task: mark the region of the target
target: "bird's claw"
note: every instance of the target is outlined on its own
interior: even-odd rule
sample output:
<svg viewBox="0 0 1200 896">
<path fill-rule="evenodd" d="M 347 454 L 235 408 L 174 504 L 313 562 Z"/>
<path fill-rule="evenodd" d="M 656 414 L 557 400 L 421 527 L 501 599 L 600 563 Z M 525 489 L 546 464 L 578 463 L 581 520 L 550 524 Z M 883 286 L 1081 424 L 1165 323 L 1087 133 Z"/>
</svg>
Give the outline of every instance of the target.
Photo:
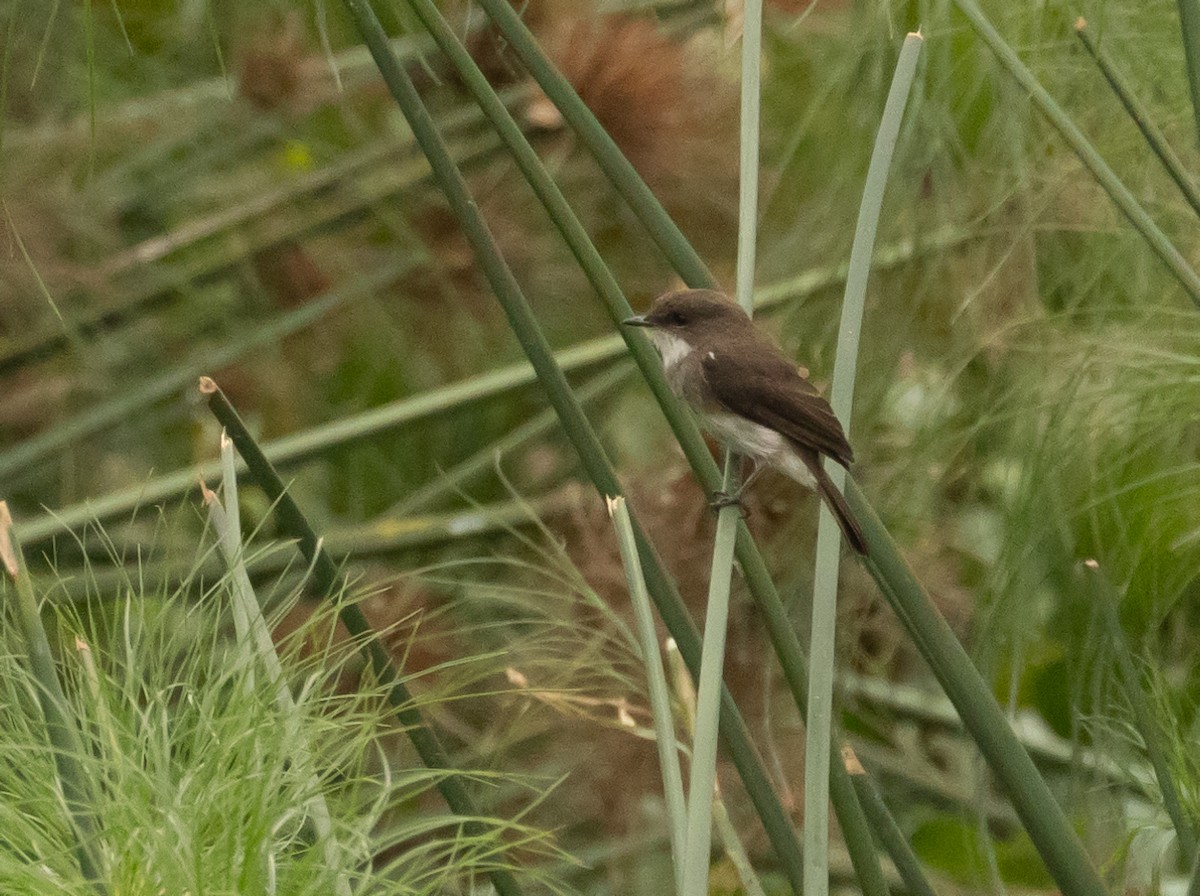
<svg viewBox="0 0 1200 896">
<path fill-rule="evenodd" d="M 743 518 L 749 515 L 749 512 L 741 497 L 741 491 L 731 494 L 722 490 L 713 493 L 712 498 L 709 505 L 716 513 L 728 507 L 734 506 L 738 507 Z"/>
</svg>

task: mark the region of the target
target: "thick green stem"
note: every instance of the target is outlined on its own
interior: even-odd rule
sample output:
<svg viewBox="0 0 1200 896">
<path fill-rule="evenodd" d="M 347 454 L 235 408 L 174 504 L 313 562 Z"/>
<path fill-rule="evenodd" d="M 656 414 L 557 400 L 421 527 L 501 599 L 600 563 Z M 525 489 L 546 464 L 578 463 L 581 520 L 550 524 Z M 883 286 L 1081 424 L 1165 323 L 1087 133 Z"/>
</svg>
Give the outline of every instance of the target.
<svg viewBox="0 0 1200 896">
<path fill-rule="evenodd" d="M 508 0 L 479 0 L 479 4 L 502 32 L 512 49 L 595 158 L 608 179 L 626 202 L 689 287 L 712 287 L 716 282 L 698 254 L 671 219 L 663 213 L 661 205 L 616 144 L 574 90 L 544 54 Z"/>
<path fill-rule="evenodd" d="M 865 562 L 894 610 L 934 673 L 1011 802 L 1050 873 L 1065 896 L 1092 896 L 1105 892 L 1103 882 L 1087 856 L 1078 837 L 1028 755 L 1015 736 L 995 698 L 948 625 L 916 579 L 887 530 L 852 478 L 847 479 L 846 496 L 862 527 L 869 551 Z"/>
</svg>

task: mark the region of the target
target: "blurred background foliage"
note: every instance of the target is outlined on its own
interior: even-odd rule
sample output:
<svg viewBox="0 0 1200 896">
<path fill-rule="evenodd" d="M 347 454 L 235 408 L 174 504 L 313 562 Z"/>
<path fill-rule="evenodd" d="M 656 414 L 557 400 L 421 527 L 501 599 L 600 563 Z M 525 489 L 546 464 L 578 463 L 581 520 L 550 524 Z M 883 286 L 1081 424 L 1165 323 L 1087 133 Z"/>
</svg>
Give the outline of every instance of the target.
<svg viewBox="0 0 1200 896">
<path fill-rule="evenodd" d="M 174 580 L 203 529 L 194 488 L 107 517 L 102 530 L 78 523 L 109 494 L 132 494 L 215 457 L 217 436 L 191 385 L 211 373 L 264 439 L 298 438 L 390 403 L 434 396 L 415 420 L 314 448 L 286 469 L 300 505 L 378 591 L 368 603 L 380 626 L 417 619 L 404 647 L 411 669 L 472 655 L 471 675 L 430 675 L 426 688 L 461 699 L 437 705 L 432 719 L 463 753 L 558 784 L 534 815 L 591 869 L 563 872 L 589 892 L 634 892 L 661 873 L 663 846 L 638 834 L 659 817 L 654 749 L 643 737 L 645 690 L 622 626 L 629 609 L 607 519 L 552 425 L 489 463 L 502 438 L 545 408 L 529 380 L 447 402 L 436 389 L 518 363 L 522 356 L 374 68 L 337 4 L 255 3 L 38 4 L 5 0 L 0 169 L 5 251 L 0 256 L 0 482 L 57 599 L 129 600 L 140 578 Z M 1194 757 L 1200 512 L 1195 411 L 1200 395 L 1200 321 L 1187 296 L 947 0 L 823 2 L 767 2 L 759 285 L 785 293 L 801 274 L 834 271 L 847 258 L 863 176 L 902 34 L 919 26 L 928 38 L 877 241 L 901 252 L 871 282 L 852 432 L 859 479 L 1002 700 L 1030 729 L 1097 861 L 1136 880 L 1139 857 L 1159 850 L 1166 821 L 1147 780 L 1104 628 L 1078 565 L 1095 557 L 1121 596 L 1121 618 L 1195 818 L 1200 806 Z M 534 0 L 520 6 L 539 39 L 727 286 L 731 286 L 736 236 L 738 4 L 681 0 L 580 3 Z M 846 722 L 923 857 L 968 889 L 993 879 L 1044 886 L 1011 823 L 866 576 L 849 564 L 842 593 Z M 1190 168 L 1196 167 L 1196 136 L 1174 3 L 987 3 L 997 27 L 1190 260 L 1198 256 L 1194 214 L 1154 159 L 1074 36 L 1081 14 Z M 378 5 L 555 348 L 611 335 L 611 325 L 514 167 L 402 3 Z M 527 131 L 636 306 L 673 284 L 666 264 L 483 16 L 464 1 L 442 4 Z M 701 601 L 713 520 L 646 392 L 626 380 L 590 406 L 639 510 L 689 602 Z M 728 675 L 792 806 L 798 801 L 800 721 L 778 688 L 748 601 L 730 631 Z M 816 503 L 767 476 L 750 499 L 750 522 L 804 621 Z M 831 374 L 840 287 L 834 276 L 819 290 L 794 290 L 765 319 L 820 384 Z M 405 498 L 472 456 L 485 472 L 465 484 L 427 493 L 417 514 L 403 512 Z M 281 338 L 270 330 L 332 292 L 320 315 Z M 243 509 L 270 539 L 269 509 L 248 494 Z M 581 382 L 617 360 L 616 349 L 572 371 Z M 734 815 L 764 862 L 765 845 L 744 812 Z"/>
</svg>

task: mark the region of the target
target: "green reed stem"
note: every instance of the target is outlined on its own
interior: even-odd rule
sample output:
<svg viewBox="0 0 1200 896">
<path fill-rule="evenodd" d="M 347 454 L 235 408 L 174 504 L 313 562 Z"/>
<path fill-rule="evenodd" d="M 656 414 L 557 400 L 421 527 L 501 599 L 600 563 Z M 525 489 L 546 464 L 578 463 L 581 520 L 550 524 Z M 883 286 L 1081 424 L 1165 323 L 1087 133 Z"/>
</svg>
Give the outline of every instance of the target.
<svg viewBox="0 0 1200 896">
<path fill-rule="evenodd" d="M 1200 276 L 1153 220 L 1074 122 L 1035 77 L 982 12 L 974 0 L 954 0 L 955 4 L 968 19 L 978 35 L 989 47 L 1007 71 L 1026 91 L 1042 114 L 1059 133 L 1124 215 L 1185 289 L 1194 303 L 1200 306 Z M 1181 0 L 1181 7 L 1186 4 L 1196 5 L 1196 0 Z"/>
<path fill-rule="evenodd" d="M 1053 879 L 1065 896 L 1092 896 L 1106 892 L 1102 880 L 1088 858 L 1079 839 L 1030 758 L 1014 734 L 994 696 L 946 622 L 914 576 L 895 543 L 853 479 L 848 476 L 846 496 L 863 529 L 869 552 L 865 563 L 954 706 L 1012 804 Z"/>
<path fill-rule="evenodd" d="M 1193 178 L 1168 142 L 1166 137 L 1153 121 L 1144 105 L 1137 99 L 1128 85 L 1125 75 L 1119 71 L 1093 38 L 1086 20 L 1080 16 L 1075 25 L 1077 35 L 1095 62 L 1129 116 L 1138 128 L 1146 142 L 1196 214 L 1200 216 L 1200 192 L 1196 188 Z"/>
</svg>

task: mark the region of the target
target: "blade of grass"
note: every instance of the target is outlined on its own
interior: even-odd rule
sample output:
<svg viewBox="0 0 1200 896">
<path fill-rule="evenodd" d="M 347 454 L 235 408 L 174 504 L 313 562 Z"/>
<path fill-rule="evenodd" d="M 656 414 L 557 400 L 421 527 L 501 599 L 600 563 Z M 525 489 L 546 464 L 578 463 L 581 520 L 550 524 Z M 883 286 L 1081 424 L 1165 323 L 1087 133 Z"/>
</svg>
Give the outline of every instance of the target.
<svg viewBox="0 0 1200 896">
<path fill-rule="evenodd" d="M 246 569 L 242 543 L 233 445 L 223 431 L 221 437 L 221 457 L 223 502 L 212 492 L 202 486 L 203 498 L 230 576 L 230 602 L 239 643 L 239 654 L 260 665 L 276 694 L 275 701 L 282 718 L 290 724 L 295 722 L 296 705 L 262 610 Z M 300 731 L 293 731 L 287 741 L 291 746 L 290 760 L 296 764 L 297 774 L 308 777 L 310 795 L 304 807 L 320 843 L 327 867 L 336 872 L 335 893 L 339 896 L 351 896 L 351 886 L 345 868 L 344 853 L 333 831 L 330 811 L 314 767 L 312 752 Z M 253 682 L 252 676 L 248 675 L 246 681 Z"/>
<path fill-rule="evenodd" d="M 708 893 L 719 720 L 719 697 L 722 686 L 737 524 L 742 510 L 734 505 L 722 507 L 718 515 L 710 572 L 697 695 L 688 796 L 688 816 L 683 858 L 681 896 L 704 896 Z M 737 300 L 747 314 L 752 314 L 757 222 L 758 154 L 762 8 L 761 0 L 748 0 L 745 4 L 742 43 L 739 227 L 737 261 Z M 726 450 L 722 488 L 726 494 L 736 494 L 740 461 L 735 453 Z"/>
<path fill-rule="evenodd" d="M 1080 841 L 1029 756 L 1014 735 L 1000 707 L 963 648 L 912 573 L 893 540 L 851 476 L 847 478 L 846 498 L 862 527 L 869 551 L 864 562 L 940 683 L 1006 793 L 1053 879 L 1065 896 L 1091 896 L 1105 892 L 1103 882 L 1087 856 Z"/>
<path fill-rule="evenodd" d="M 639 643 L 646 668 L 649 693 L 670 829 L 670 838 L 677 893 L 681 891 L 684 848 L 687 825 L 687 813 L 675 734 L 675 722 L 654 623 L 653 612 L 643 576 L 634 532 L 624 497 L 609 498 L 607 504 L 618 539 L 618 545 L 634 610 Z"/>
<path fill-rule="evenodd" d="M 1196 0 L 1178 0 L 1178 5 L 1182 38 L 1195 123 L 1199 135 L 1200 133 L 1200 2 Z"/>
<path fill-rule="evenodd" d="M 53 313 L 56 323 L 51 324 L 55 338 L 77 351 L 82 343 L 80 328 L 75 318 L 64 317 L 50 290 L 26 247 L 16 223 L 13 219 L 5 201 L 0 200 L 0 207 L 3 211 L 7 234 L 18 250 L 24 263 L 35 283 L 39 294 Z"/>
<path fill-rule="evenodd" d="M 533 365 L 544 388 L 595 487 L 602 496 L 615 496 L 621 493 L 617 478 L 591 427 L 574 398 L 521 291 L 501 255 L 462 179 L 410 79 L 390 52 L 385 35 L 367 0 L 345 0 L 346 5 L 374 56 L 385 81 L 418 139 L 485 276 L 503 307 L 514 332 Z M 731 722 L 732 748 L 746 787 L 794 888 L 799 892 L 802 864 L 793 830 L 744 734 L 744 722 L 739 726 Z M 647 583 L 668 626 L 678 625 L 688 617 L 673 586 L 635 522 Z M 685 643 L 686 634 L 672 630 L 686 659 L 698 667 L 698 653 Z M 724 689 L 723 702 L 732 708 L 732 699 Z M 705 455 L 716 479 L 715 465 L 705 450 Z"/>
<path fill-rule="evenodd" d="M 828 892 L 829 800 L 828 787 L 832 745 L 836 745 L 833 715 L 837 601 L 841 539 L 840 531 L 826 503 L 820 502 L 810 631 L 808 712 L 806 717 L 805 758 L 804 842 L 806 862 L 806 893 L 822 896 Z M 847 282 L 843 300 L 831 394 L 832 408 L 849 435 L 861 331 L 875 239 L 893 155 L 923 44 L 920 34 L 909 34 L 902 44 L 868 168 L 851 251 Z M 844 488 L 845 472 L 840 465 L 826 460 L 825 467 L 838 490 Z M 876 859 L 871 889 L 886 891 L 886 882 Z M 875 854 L 872 842 L 854 844 Z"/>
<path fill-rule="evenodd" d="M 954 0 L 955 5 L 967 17 L 978 36 L 985 42 L 1008 72 L 1026 91 L 1042 114 L 1059 133 L 1124 215 L 1181 284 L 1194 303 L 1200 306 L 1200 276 L 1156 224 L 1083 133 L 1034 76 L 982 12 L 974 0 Z M 1181 7 L 1196 0 L 1181 0 Z"/>
<path fill-rule="evenodd" d="M 60 682 L 34 590 L 6 502 L 0 500 L 0 557 L 15 591 L 15 611 L 31 669 L 37 681 L 37 697 L 54 757 L 58 783 L 76 835 L 74 850 L 82 874 L 96 892 L 102 894 L 107 892 L 101 873 L 102 865 L 99 854 L 99 822 L 90 804 L 87 777 L 81 763 L 85 753 L 81 737 Z"/>
<path fill-rule="evenodd" d="M 1161 131 L 1154 123 L 1142 103 L 1135 97 L 1124 76 L 1101 50 L 1092 36 L 1086 20 L 1080 16 L 1075 25 L 1077 35 L 1097 65 L 1129 116 L 1195 213 L 1200 215 L 1200 195 L 1190 174 Z"/>
<path fill-rule="evenodd" d="M 340 601 L 338 611 L 340 621 L 358 642 L 378 681 L 386 685 L 389 701 L 415 750 L 427 768 L 447 771 L 437 779 L 438 790 L 453 813 L 461 817 L 465 835 L 480 838 L 485 832 L 480 813 L 435 733 L 427 726 L 408 689 L 386 650 L 356 603 Z M 299 551 L 309 565 L 315 590 L 322 600 L 337 600 L 344 587 L 342 575 L 273 467 L 216 384 L 208 377 L 202 378 L 200 387 L 214 416 L 224 426 L 255 481 L 273 504 L 276 517 L 284 531 L 297 539 Z M 497 866 L 489 870 L 489 877 L 500 896 L 519 896 L 521 890 L 508 868 Z"/>
<path fill-rule="evenodd" d="M 1175 830 L 1183 858 L 1190 866 L 1198 857 L 1196 832 L 1183 807 L 1178 789 L 1163 748 L 1160 724 L 1149 711 L 1147 698 L 1142 689 L 1140 676 L 1118 615 L 1119 596 L 1099 563 L 1092 558 L 1083 563 L 1084 573 L 1090 587 L 1094 605 L 1098 606 L 1111 640 L 1127 702 L 1134 716 L 1137 731 L 1140 736 L 1158 784 L 1163 804 Z"/>
</svg>

